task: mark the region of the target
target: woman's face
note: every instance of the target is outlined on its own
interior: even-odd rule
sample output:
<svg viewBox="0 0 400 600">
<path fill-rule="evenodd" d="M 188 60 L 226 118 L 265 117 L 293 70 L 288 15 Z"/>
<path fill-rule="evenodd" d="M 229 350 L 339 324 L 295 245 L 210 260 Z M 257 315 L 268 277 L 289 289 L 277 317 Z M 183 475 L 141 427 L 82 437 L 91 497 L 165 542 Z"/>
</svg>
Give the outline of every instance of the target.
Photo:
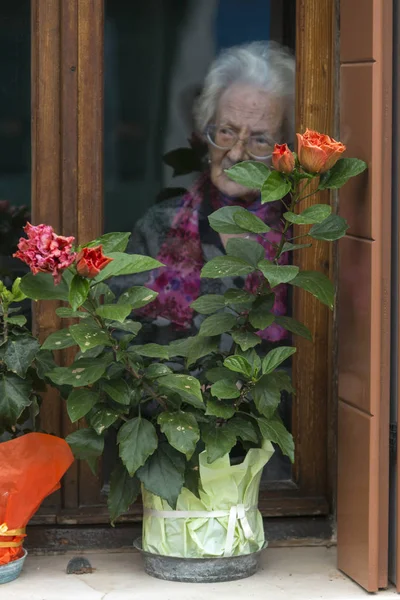
<svg viewBox="0 0 400 600">
<path fill-rule="evenodd" d="M 209 142 L 209 149 L 211 173 L 211 179 L 214 184 L 223 194 L 251 201 L 257 193 L 231 180 L 224 172 L 235 164 L 247 160 L 255 160 L 251 153 L 252 147 L 257 146 L 256 154 L 260 155 L 257 144 L 260 148 L 267 147 L 265 140 L 278 141 L 283 119 L 284 109 L 282 100 L 273 96 L 267 91 L 242 84 L 235 84 L 228 88 L 222 95 L 219 102 L 215 122 L 219 134 L 227 138 L 235 132 L 237 141 L 232 148 L 218 148 Z M 271 154 L 273 149 L 268 143 L 267 153 Z M 259 161 L 265 163 L 269 160 L 264 158 Z M 224 140 L 223 145 L 227 145 Z"/>
</svg>

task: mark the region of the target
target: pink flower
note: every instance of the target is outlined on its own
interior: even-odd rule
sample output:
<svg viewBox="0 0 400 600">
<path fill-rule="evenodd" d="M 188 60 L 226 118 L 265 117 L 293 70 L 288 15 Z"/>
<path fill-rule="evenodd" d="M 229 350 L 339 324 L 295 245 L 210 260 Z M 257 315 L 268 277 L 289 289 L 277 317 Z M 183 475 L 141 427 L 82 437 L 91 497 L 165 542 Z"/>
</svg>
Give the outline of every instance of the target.
<svg viewBox="0 0 400 600">
<path fill-rule="evenodd" d="M 39 272 L 51 273 L 54 279 L 55 286 L 61 282 L 62 272 L 66 269 L 74 262 L 76 255 L 72 250 L 72 245 L 75 240 L 75 237 L 67 237 L 56 235 L 52 227 L 48 225 L 41 224 L 37 226 L 33 226 L 28 222 L 24 228 L 27 238 L 20 238 L 18 245 L 18 251 L 13 255 L 27 264 L 30 268 L 32 273 L 35 275 Z"/>
</svg>

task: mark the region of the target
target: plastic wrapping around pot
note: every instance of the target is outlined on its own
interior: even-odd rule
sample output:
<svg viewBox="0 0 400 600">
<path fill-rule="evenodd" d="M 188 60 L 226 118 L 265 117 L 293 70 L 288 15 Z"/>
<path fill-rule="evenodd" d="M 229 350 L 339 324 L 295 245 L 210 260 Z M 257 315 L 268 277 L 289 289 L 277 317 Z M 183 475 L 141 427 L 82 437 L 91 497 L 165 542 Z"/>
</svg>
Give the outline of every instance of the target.
<svg viewBox="0 0 400 600">
<path fill-rule="evenodd" d="M 265 538 L 262 517 L 257 508 L 260 482 L 263 468 L 269 460 L 274 452 L 271 442 L 265 442 L 262 448 L 249 450 L 243 463 L 231 466 L 228 454 L 208 465 L 206 451 L 200 455 L 199 466 L 200 486 L 198 499 L 189 489 L 183 488 L 174 511 L 165 500 L 143 489 L 144 516 L 143 521 L 143 551 L 166 556 L 189 558 L 204 558 L 243 555 L 259 551 L 265 544 Z"/>
</svg>

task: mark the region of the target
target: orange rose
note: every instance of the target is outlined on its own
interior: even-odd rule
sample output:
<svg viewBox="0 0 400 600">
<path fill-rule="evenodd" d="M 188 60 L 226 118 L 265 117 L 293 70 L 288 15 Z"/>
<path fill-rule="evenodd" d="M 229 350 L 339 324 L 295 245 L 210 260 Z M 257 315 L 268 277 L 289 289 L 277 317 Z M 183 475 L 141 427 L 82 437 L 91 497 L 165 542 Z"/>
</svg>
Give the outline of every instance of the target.
<svg viewBox="0 0 400 600">
<path fill-rule="evenodd" d="M 91 279 L 97 276 L 106 265 L 110 263 L 113 259 L 103 255 L 101 244 L 100 246 L 89 248 L 83 248 L 77 257 L 76 262 L 77 273 L 81 276 Z"/>
<path fill-rule="evenodd" d="M 272 154 L 272 164 L 275 170 L 279 171 L 286 174 L 289 174 L 293 172 L 295 164 L 295 160 L 294 155 L 290 150 L 286 144 L 275 144 L 274 150 Z"/>
<path fill-rule="evenodd" d="M 307 129 L 303 135 L 297 133 L 298 145 L 298 157 L 300 164 L 306 172 L 318 174 L 323 173 L 332 168 L 346 148 L 342 143 L 336 141 L 328 135 L 318 133 L 318 132 Z"/>
</svg>

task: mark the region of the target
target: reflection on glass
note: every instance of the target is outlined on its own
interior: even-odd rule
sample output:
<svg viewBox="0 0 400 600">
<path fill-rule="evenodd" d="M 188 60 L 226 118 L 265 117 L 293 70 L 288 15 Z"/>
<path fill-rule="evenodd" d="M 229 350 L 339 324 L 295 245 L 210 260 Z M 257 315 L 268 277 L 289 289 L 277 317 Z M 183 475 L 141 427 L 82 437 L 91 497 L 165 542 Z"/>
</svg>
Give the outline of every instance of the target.
<svg viewBox="0 0 400 600">
<path fill-rule="evenodd" d="M 287 17 L 293 18 L 291 0 L 212 0 L 206 2 L 171 0 L 151 0 L 140 4 L 115 0 L 106 2 L 105 49 L 105 231 L 132 230 L 130 251 L 158 257 L 169 268 L 149 281 L 146 274 L 131 281 L 121 280 L 116 286 L 147 284 L 159 292 L 157 301 L 143 311 L 142 341 L 165 343 L 191 330 L 196 333 L 199 323 L 192 319 L 190 304 L 200 293 L 224 294 L 225 287 L 243 287 L 253 292 L 259 283 L 253 278 L 217 281 L 200 281 L 200 264 L 225 251 L 228 238 L 212 231 L 208 224 L 208 215 L 221 206 L 243 202 L 268 223 L 280 227 L 280 214 L 277 206 L 261 205 L 257 197 L 228 178 L 223 171 L 236 162 L 254 157 L 268 164 L 273 143 L 291 141 L 294 109 L 294 61 L 286 55 L 273 55 L 283 61 L 279 94 L 269 94 L 251 81 L 243 84 L 243 71 L 238 85 L 232 86 L 212 104 L 212 84 L 207 97 L 201 95 L 205 78 L 214 59 L 224 49 L 258 40 L 276 39 L 292 46 L 295 41 L 288 35 Z M 277 452 L 265 470 L 265 481 L 291 479 L 290 462 Z M 263 335 L 265 351 L 282 342 L 283 334 L 277 326 Z M 249 73 L 252 64 L 259 68 L 262 51 L 259 47 L 246 53 Z M 288 308 L 287 292 L 283 287 L 276 295 L 276 308 L 284 313 Z M 290 427 L 291 398 L 282 397 L 281 416 Z M 272 240 L 259 237 L 268 257 L 272 250 Z M 195 183 L 196 187 L 189 196 L 183 194 Z M 200 109 L 194 118 L 194 108 L 200 101 Z M 220 77 L 215 75 L 214 88 Z M 214 116 L 210 124 L 209 111 Z"/>
<path fill-rule="evenodd" d="M 11 2 L 3 2 L 0 6 L 0 55 L 1 69 L 0 92 L 0 279 L 8 285 L 18 276 L 22 276 L 27 271 L 21 261 L 12 258 L 19 238 L 22 234 L 22 228 L 29 218 L 31 189 L 30 96 L 30 0 L 15 0 Z M 23 311 L 30 326 L 30 301 L 24 303 Z"/>
</svg>

